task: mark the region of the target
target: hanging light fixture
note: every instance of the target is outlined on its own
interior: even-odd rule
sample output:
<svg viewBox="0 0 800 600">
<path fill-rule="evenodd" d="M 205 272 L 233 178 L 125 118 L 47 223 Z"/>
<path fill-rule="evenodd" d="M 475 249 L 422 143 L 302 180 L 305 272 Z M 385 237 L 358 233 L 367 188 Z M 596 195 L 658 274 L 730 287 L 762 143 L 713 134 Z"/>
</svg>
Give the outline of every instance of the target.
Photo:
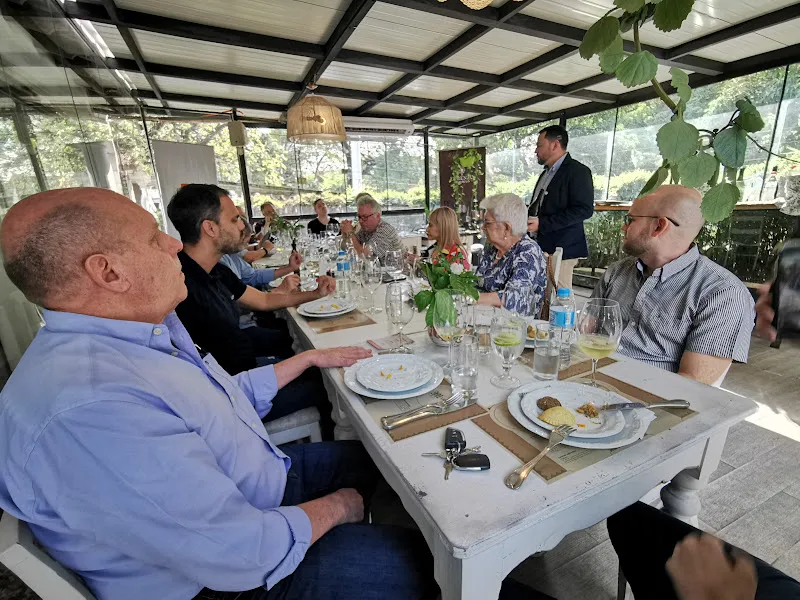
<svg viewBox="0 0 800 600">
<path fill-rule="evenodd" d="M 480 10 L 487 7 L 491 4 L 493 0 L 461 0 L 462 4 L 473 10 Z M 445 2 L 448 0 L 437 0 L 440 2 Z M 512 0 L 518 2 L 523 0 Z"/>
<path fill-rule="evenodd" d="M 312 93 L 317 86 L 313 83 L 308 85 L 309 94 L 287 111 L 287 136 L 288 140 L 300 143 L 329 142 L 345 142 L 346 136 L 341 110 L 323 98 Z"/>
</svg>

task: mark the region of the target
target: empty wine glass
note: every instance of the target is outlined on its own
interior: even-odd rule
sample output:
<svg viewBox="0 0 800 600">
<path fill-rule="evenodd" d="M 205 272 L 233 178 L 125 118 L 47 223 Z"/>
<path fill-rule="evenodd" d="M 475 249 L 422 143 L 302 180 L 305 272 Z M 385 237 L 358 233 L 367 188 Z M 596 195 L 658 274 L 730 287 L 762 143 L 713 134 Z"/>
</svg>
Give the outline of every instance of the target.
<svg viewBox="0 0 800 600">
<path fill-rule="evenodd" d="M 457 290 L 448 290 L 450 302 L 446 303 L 437 301 L 433 316 L 433 324 L 437 335 L 449 344 L 448 363 L 443 367 L 446 372 L 453 366 L 453 348 L 454 342 L 459 340 L 466 331 L 468 323 L 467 296 Z"/>
<path fill-rule="evenodd" d="M 403 281 L 388 283 L 386 291 L 385 306 L 388 322 L 399 327 L 399 345 L 393 352 L 409 354 L 413 352 L 405 345 L 403 334 L 403 329 L 413 318 L 416 308 L 413 291 L 410 283 Z"/>
<path fill-rule="evenodd" d="M 387 273 L 391 278 L 391 280 L 395 280 L 402 274 L 404 266 L 404 257 L 402 251 L 387 251 L 384 260 L 385 269 Z"/>
<path fill-rule="evenodd" d="M 326 227 L 326 231 L 327 235 L 334 238 L 338 236 L 340 231 L 340 224 L 330 221 Z"/>
<path fill-rule="evenodd" d="M 591 385 L 599 388 L 595 378 L 598 360 L 612 354 L 618 347 L 623 327 L 620 306 L 618 302 L 602 298 L 593 298 L 586 301 L 581 311 L 577 326 L 579 348 L 592 360 Z"/>
<path fill-rule="evenodd" d="M 491 330 L 491 343 L 495 352 L 503 360 L 503 375 L 491 377 L 491 383 L 497 387 L 505 389 L 516 388 L 521 384 L 519 380 L 509 374 L 514 362 L 521 354 L 523 350 L 526 336 L 527 324 L 524 319 L 507 311 L 503 311 L 492 319 Z"/>
<path fill-rule="evenodd" d="M 371 297 L 371 306 L 365 311 L 372 314 L 382 312 L 381 308 L 375 306 L 374 293 L 382 283 L 382 269 L 378 258 L 370 260 L 366 258 L 362 263 L 362 280 L 365 286 L 369 289 Z"/>
</svg>

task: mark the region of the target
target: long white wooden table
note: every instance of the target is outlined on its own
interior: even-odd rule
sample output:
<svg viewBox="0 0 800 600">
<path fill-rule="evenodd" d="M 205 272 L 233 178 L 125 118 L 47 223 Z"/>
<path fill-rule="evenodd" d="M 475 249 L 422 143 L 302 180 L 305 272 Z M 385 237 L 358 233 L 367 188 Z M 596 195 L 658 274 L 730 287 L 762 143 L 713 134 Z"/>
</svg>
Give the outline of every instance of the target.
<svg viewBox="0 0 800 600">
<path fill-rule="evenodd" d="M 424 452 L 441 450 L 444 428 L 394 442 L 367 412 L 363 399 L 345 386 L 340 368 L 326 370 L 324 377 L 334 409 L 337 439 L 360 439 L 385 478 L 401 498 L 404 506 L 419 526 L 433 554 L 436 579 L 441 588 L 443 600 L 490 600 L 497 597 L 503 578 L 531 554 L 553 548 L 568 533 L 594 525 L 637 500 L 662 483 L 671 482 L 660 492 L 667 510 L 685 520 L 696 521 L 700 508 L 698 494 L 718 465 L 728 429 L 756 410 L 755 404 L 748 399 L 615 355 L 618 361 L 601 371 L 662 397 L 688 399 L 698 414 L 665 432 L 647 438 L 599 462 L 548 484 L 533 472 L 518 491 L 505 488 L 503 478 L 521 462 L 469 419 L 458 423 L 470 446 L 480 445 L 492 462 L 489 472 L 455 472 L 445 482 L 442 461 L 419 456 Z M 386 336 L 390 332 L 383 313 L 372 315 L 378 324 L 317 335 L 294 309 L 289 309 L 287 319 L 297 344 L 304 349 L 351 345 Z M 501 371 L 498 357 L 482 357 L 477 401 L 485 408 L 504 400 L 509 392 L 492 387 L 489 377 Z M 447 351 L 432 344 L 424 332 L 412 336 L 415 353 L 443 359 Z M 512 373 L 525 383 L 534 379 L 530 368 L 517 363 Z M 406 332 L 423 332 L 424 315 L 416 315 Z M 376 305 L 383 306 L 384 285 L 376 293 Z"/>
</svg>

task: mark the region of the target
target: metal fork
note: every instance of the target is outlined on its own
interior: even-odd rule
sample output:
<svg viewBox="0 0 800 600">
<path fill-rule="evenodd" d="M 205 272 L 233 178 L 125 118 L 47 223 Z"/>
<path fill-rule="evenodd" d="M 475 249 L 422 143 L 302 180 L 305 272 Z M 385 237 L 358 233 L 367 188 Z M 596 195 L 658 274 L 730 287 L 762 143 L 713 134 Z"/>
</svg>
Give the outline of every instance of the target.
<svg viewBox="0 0 800 600">
<path fill-rule="evenodd" d="M 384 429 L 390 430 L 423 417 L 428 416 L 440 415 L 446 412 L 448 408 L 461 401 L 463 397 L 460 391 L 446 400 L 436 403 L 430 404 L 397 414 L 383 417 L 381 419 L 381 423 Z"/>
<path fill-rule="evenodd" d="M 566 425 L 562 425 L 553 429 L 550 436 L 546 447 L 533 459 L 510 473 L 504 480 L 506 486 L 511 489 L 518 489 L 522 484 L 538 462 L 551 450 L 563 441 L 567 437 L 576 431 L 576 429 Z"/>
</svg>

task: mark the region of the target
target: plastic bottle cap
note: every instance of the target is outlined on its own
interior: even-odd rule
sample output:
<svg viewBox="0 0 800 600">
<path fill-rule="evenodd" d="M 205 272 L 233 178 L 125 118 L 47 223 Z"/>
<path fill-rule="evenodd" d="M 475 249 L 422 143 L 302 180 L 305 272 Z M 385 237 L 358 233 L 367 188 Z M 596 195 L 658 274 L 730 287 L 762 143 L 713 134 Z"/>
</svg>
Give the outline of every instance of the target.
<svg viewBox="0 0 800 600">
<path fill-rule="evenodd" d="M 567 297 L 571 294 L 571 290 L 568 288 L 558 288 L 557 292 L 557 296 L 560 297 Z"/>
</svg>

